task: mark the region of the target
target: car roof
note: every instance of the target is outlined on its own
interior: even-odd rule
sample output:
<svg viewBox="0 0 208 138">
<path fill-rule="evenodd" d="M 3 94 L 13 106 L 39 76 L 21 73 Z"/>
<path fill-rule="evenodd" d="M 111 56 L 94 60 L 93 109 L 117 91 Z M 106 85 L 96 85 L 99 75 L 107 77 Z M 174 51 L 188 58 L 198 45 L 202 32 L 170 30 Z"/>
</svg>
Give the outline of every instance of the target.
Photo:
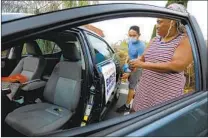
<svg viewBox="0 0 208 138">
<path fill-rule="evenodd" d="M 4 22 L 11 21 L 17 19 L 21 19 L 21 18 L 33 15 L 34 14 L 22 13 L 2 13 L 1 17 L 3 18 L 1 18 L 2 20 L 0 21 Z"/>
<path fill-rule="evenodd" d="M 21 18 L 33 15 L 34 14 L 22 13 L 2 13 L 2 22 L 12 21 L 17 19 L 21 19 Z M 99 35 L 90 30 L 82 26 L 78 27 L 75 27 L 81 30 L 86 31 L 92 33 L 97 36 Z"/>
<path fill-rule="evenodd" d="M 182 19 L 187 19 L 189 16 L 188 12 L 187 14 L 186 14 L 174 11 L 163 7 L 159 7 L 151 5 L 141 4 L 130 3 L 126 4 L 122 3 L 123 4 L 102 4 L 79 7 L 55 11 L 27 17 L 23 17 L 20 19 L 15 19 L 3 22 L 2 23 L 2 38 L 3 42 L 5 42 L 9 39 L 10 41 L 9 36 L 13 36 L 18 34 L 20 32 L 25 34 L 25 35 L 30 31 L 35 33 L 35 32 L 39 31 L 44 28 L 48 30 L 49 26 L 55 29 L 57 24 L 59 24 L 59 27 L 62 26 L 62 28 L 70 25 L 71 24 L 78 24 L 78 26 L 90 23 L 92 20 L 95 21 L 100 21 L 100 19 L 108 19 L 115 14 L 117 17 L 121 17 L 123 11 L 124 12 L 129 12 L 125 15 L 132 13 L 136 14 L 138 10 L 139 11 L 143 12 L 145 14 L 150 14 L 147 12 L 156 12 L 162 16 L 164 14 L 162 13 L 169 14 L 169 16 L 176 16 Z M 101 17 L 103 17 L 98 19 L 99 15 Z M 101 15 L 106 15 L 107 16 L 103 16 Z M 15 39 L 19 39 L 18 37 Z M 15 41 L 17 40 L 13 40 L 11 41 Z"/>
</svg>

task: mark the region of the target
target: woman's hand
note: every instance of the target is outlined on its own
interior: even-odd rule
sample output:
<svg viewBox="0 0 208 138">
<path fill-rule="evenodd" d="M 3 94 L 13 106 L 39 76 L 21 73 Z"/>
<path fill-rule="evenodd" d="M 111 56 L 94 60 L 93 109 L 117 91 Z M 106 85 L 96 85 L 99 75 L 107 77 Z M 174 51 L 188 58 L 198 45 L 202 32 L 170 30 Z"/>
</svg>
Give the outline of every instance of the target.
<svg viewBox="0 0 208 138">
<path fill-rule="evenodd" d="M 135 68 L 141 68 L 144 62 L 140 60 L 142 59 L 138 58 L 137 59 L 131 60 L 129 63 L 131 70 L 135 70 Z"/>
</svg>

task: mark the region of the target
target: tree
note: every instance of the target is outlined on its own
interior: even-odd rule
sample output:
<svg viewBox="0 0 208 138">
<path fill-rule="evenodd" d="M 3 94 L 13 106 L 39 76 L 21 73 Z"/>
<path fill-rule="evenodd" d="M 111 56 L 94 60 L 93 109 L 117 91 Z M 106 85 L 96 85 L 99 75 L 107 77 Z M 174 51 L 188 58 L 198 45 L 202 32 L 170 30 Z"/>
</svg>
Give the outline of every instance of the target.
<svg viewBox="0 0 208 138">
<path fill-rule="evenodd" d="M 171 4 L 176 3 L 181 4 L 185 6 L 187 9 L 188 0 L 168 0 L 168 1 L 165 7 L 169 6 Z"/>
<path fill-rule="evenodd" d="M 59 6 L 60 8 L 61 1 L 2 1 L 2 12 L 15 12 L 19 13 L 20 12 L 27 13 L 36 14 L 52 11 L 60 9 Z"/>
<path fill-rule="evenodd" d="M 66 0 L 58 1 L 7 1 L 3 0 L 2 3 L 2 12 L 18 13 L 23 12 L 23 13 L 38 14 L 53 11 L 59 10 L 65 8 L 69 8 L 83 6 L 87 5 L 98 4 L 98 1 L 79 0 L 75 0 L 65 1 Z M 52 51 L 52 47 L 50 42 L 46 40 L 37 40 L 43 53 L 49 53 Z M 23 52 L 24 53 L 26 53 L 26 49 L 24 47 Z"/>
<path fill-rule="evenodd" d="M 181 4 L 185 6 L 187 9 L 188 0 L 168 0 L 168 2 L 167 2 L 165 7 L 169 6 L 171 4 L 176 3 Z M 153 29 L 153 33 L 152 34 L 151 39 L 155 37 L 156 35 L 156 24 Z"/>
<path fill-rule="evenodd" d="M 74 0 L 68 1 L 62 0 L 64 7 L 65 8 L 79 7 L 82 6 L 91 5 L 98 4 L 98 1 L 94 1 L 84 0 Z"/>
</svg>

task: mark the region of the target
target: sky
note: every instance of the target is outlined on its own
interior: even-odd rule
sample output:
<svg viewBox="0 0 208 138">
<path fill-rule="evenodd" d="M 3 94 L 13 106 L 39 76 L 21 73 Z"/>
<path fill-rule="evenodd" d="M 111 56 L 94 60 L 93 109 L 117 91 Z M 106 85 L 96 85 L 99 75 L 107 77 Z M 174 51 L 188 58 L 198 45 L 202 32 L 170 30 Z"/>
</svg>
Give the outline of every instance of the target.
<svg viewBox="0 0 208 138">
<path fill-rule="evenodd" d="M 151 37 L 153 28 L 156 23 L 156 18 L 152 18 L 146 17 L 147 18 L 138 17 L 132 18 L 134 17 L 130 18 L 122 18 L 110 20 L 103 21 L 101 22 L 93 23 L 93 25 L 103 30 L 103 31 L 105 35 L 105 40 L 110 43 L 108 44 L 113 44 L 122 40 L 125 38 L 127 38 L 128 30 L 131 25 L 138 25 L 140 28 L 141 35 L 140 39 L 144 41 L 149 41 Z M 207 1 L 190 1 L 189 0 L 187 9 L 189 13 L 195 17 L 200 27 L 205 38 L 207 39 Z M 140 3 L 153 5 L 163 7 L 166 5 L 167 1 L 99 1 L 99 4 L 114 3 Z"/>
</svg>

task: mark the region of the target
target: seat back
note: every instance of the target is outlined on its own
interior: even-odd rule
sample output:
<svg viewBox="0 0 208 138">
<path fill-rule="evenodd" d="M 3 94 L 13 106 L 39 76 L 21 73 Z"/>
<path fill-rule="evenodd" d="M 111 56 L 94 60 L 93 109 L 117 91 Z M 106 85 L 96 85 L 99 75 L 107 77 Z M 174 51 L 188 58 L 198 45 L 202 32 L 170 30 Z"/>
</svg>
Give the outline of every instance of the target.
<svg viewBox="0 0 208 138">
<path fill-rule="evenodd" d="M 26 49 L 27 53 L 29 56 L 22 59 L 20 61 L 16 67 L 10 75 L 21 74 L 27 77 L 29 79 L 27 80 L 39 79 L 41 76 L 43 72 L 46 65 L 46 62 L 42 56 L 42 53 L 37 43 L 38 42 L 32 41 L 26 43 Z"/>
<path fill-rule="evenodd" d="M 75 44 L 71 43 L 65 43 L 62 49 L 63 55 L 64 60 L 59 62 L 55 67 L 46 85 L 44 92 L 44 96 L 45 100 L 54 104 L 65 108 L 71 111 L 72 112 L 74 112 L 78 104 L 80 98 L 81 84 L 81 73 L 82 75 L 81 58 L 80 53 L 79 53 Z"/>
</svg>

